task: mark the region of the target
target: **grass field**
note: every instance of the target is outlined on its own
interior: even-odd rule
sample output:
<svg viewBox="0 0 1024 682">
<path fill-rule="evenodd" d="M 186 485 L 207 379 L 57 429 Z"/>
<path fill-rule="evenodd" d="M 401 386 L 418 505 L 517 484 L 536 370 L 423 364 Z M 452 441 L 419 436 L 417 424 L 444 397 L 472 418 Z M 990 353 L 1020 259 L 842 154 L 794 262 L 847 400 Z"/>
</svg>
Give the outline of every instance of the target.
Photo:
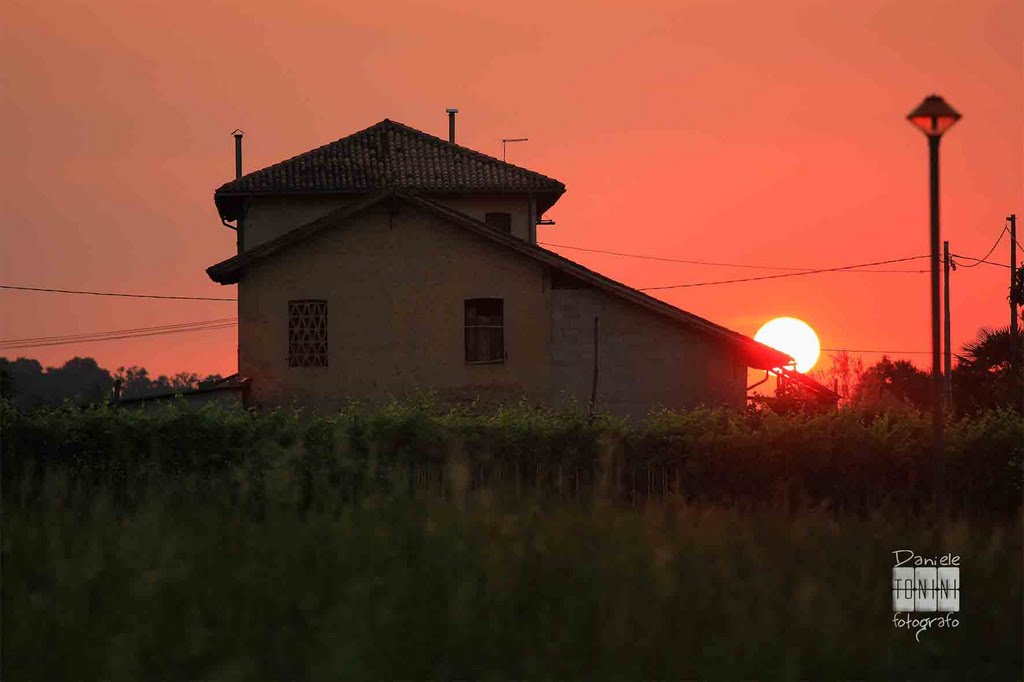
<svg viewBox="0 0 1024 682">
<path fill-rule="evenodd" d="M 656 449 L 647 439 L 665 436 L 666 422 L 607 445 L 607 423 L 591 427 L 534 415 L 462 422 L 459 440 L 437 440 L 437 422 L 418 413 L 384 414 L 343 430 L 353 438 L 338 442 L 338 422 L 294 417 L 179 412 L 147 417 L 97 412 L 4 417 L 3 679 L 483 679 L 538 678 L 613 679 L 717 678 L 1020 679 L 1022 667 L 1022 512 L 944 498 L 940 507 L 919 497 L 906 504 L 897 490 L 835 504 L 811 485 L 799 502 L 746 490 L 706 463 L 685 470 L 693 487 L 705 476 L 713 496 L 694 495 L 689 487 L 642 499 L 607 485 L 606 465 L 594 465 L 610 448 L 663 460 L 666 444 L 687 436 L 676 422 L 674 436 Z M 890 592 L 893 551 L 905 547 L 927 556 L 951 553 L 961 556 L 962 596 L 957 628 L 923 631 L 894 627 Z M 991 424 L 953 429 L 982 464 L 1003 468 L 969 480 L 1001 503 L 1013 501 L 1018 419 L 998 415 Z M 568 495 L 549 478 L 482 481 L 468 461 L 523 462 L 537 453 L 557 453 L 594 474 L 580 494 Z M 439 495 L 409 484 L 405 464 L 415 454 L 451 457 Z M 810 485 L 822 474 L 795 471 L 803 463 L 833 459 L 820 442 L 816 461 L 792 439 L 787 466 Z M 915 423 L 892 423 L 867 425 L 879 433 L 915 433 Z M 867 462 L 848 475 L 852 485 L 871 480 Z M 740 422 L 722 422 L 713 438 L 725 441 Z M 913 459 L 913 437 L 901 456 Z M 489 442 L 489 456 L 476 455 Z"/>
</svg>

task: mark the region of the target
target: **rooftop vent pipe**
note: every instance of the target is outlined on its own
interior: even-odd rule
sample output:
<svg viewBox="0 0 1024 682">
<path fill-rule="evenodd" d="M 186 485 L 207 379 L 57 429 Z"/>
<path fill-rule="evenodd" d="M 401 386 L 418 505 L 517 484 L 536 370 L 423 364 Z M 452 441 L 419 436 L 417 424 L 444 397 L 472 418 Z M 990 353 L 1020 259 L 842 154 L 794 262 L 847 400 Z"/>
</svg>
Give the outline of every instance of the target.
<svg viewBox="0 0 1024 682">
<path fill-rule="evenodd" d="M 447 108 L 446 111 L 448 115 L 449 123 L 449 142 L 455 144 L 455 117 L 458 112 L 458 108 Z"/>
<path fill-rule="evenodd" d="M 242 139 L 244 135 L 243 131 L 236 129 L 232 134 L 235 141 L 235 165 L 236 181 L 242 177 Z M 243 249 L 243 219 L 241 214 L 244 210 L 241 206 L 239 209 L 239 215 L 236 220 L 236 225 L 231 225 L 222 216 L 222 224 L 236 232 L 236 248 L 239 255 Z"/>
<path fill-rule="evenodd" d="M 235 164 L 236 180 L 242 178 L 242 140 L 244 133 L 243 131 L 237 129 L 232 133 L 235 140 Z"/>
</svg>

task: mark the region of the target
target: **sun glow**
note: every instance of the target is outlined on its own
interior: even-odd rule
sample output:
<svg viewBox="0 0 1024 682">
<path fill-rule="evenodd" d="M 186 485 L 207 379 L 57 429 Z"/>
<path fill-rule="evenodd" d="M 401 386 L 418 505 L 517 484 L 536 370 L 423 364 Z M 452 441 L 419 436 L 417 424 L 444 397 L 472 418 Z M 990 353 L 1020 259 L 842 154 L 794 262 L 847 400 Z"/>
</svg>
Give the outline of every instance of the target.
<svg viewBox="0 0 1024 682">
<path fill-rule="evenodd" d="M 772 320 L 763 325 L 755 336 L 755 340 L 787 354 L 796 359 L 796 369 L 801 372 L 806 372 L 814 367 L 820 355 L 820 342 L 814 330 L 806 323 L 799 319 L 788 317 L 780 317 Z"/>
</svg>

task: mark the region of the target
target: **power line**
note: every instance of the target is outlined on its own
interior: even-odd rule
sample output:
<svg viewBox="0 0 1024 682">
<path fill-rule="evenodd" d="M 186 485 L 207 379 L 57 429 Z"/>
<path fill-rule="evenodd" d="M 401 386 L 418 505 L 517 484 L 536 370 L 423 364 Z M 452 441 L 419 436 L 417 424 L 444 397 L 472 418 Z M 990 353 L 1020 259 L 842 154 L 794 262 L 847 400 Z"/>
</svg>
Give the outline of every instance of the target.
<svg viewBox="0 0 1024 682">
<path fill-rule="evenodd" d="M 100 341 L 109 341 L 188 332 L 207 331 L 212 330 L 234 328 L 235 323 L 225 323 L 216 325 L 199 326 L 184 328 L 150 332 L 143 332 L 132 334 L 97 336 L 89 338 L 57 340 L 45 342 L 35 342 L 0 346 L 0 350 L 9 350 L 86 343 Z"/>
<path fill-rule="evenodd" d="M 994 266 L 1006 268 L 1012 267 L 1004 263 L 1000 263 L 957 254 L 950 254 L 956 258 L 961 258 L 974 261 L 974 263 L 968 265 L 960 263 L 955 263 L 961 268 L 971 268 L 983 263 Z"/>
<path fill-rule="evenodd" d="M 72 294 L 99 296 L 132 298 L 151 299 L 174 300 L 213 301 L 238 301 L 234 298 L 199 297 L 195 296 L 180 296 L 137 294 L 117 292 L 103 292 L 35 287 L 31 287 L 0 284 L 0 289 Z"/>
<path fill-rule="evenodd" d="M 720 283 L 731 283 L 735 281 L 751 281 L 806 274 L 815 274 L 823 272 L 851 272 L 924 273 L 928 270 L 889 269 L 879 270 L 858 270 L 877 264 L 872 263 L 817 270 L 813 269 L 760 265 L 728 263 L 670 258 L 561 245 L 541 242 L 543 245 L 589 252 L 658 261 L 700 265 L 760 269 L 787 270 L 788 274 L 767 276 L 745 280 L 728 280 Z M 19 291 L 25 291 L 142 299 L 235 302 L 237 298 L 160 295 L 119 292 L 107 292 L 23 286 L 0 284 L 0 289 Z M 927 257 L 920 256 L 912 258 L 881 261 L 877 263 L 893 263 Z M 678 286 L 702 286 L 719 282 L 682 285 Z M 653 287 L 658 288 L 677 288 L 675 287 Z"/>
<path fill-rule="evenodd" d="M 912 351 L 890 350 L 857 349 L 845 348 L 821 348 L 821 352 L 839 352 L 862 353 L 882 353 L 905 354 L 931 354 L 931 351 Z"/>
<path fill-rule="evenodd" d="M 40 347 L 97 341 L 105 341 L 154 336 L 186 332 L 205 331 L 231 328 L 237 326 L 237 318 L 221 318 L 212 320 L 190 322 L 159 326 L 119 330 L 112 330 L 72 335 L 61 335 L 49 337 L 33 337 L 18 339 L 0 340 L 0 350 Z M 888 350 L 839 348 L 821 348 L 821 352 L 842 352 L 904 355 L 909 354 L 931 354 L 931 351 Z"/>
<path fill-rule="evenodd" d="M 214 326 L 187 328 L 155 332 L 126 335 L 57 341 L 41 343 L 32 343 L 17 345 L 0 346 L 2 351 L 76 344 L 138 338 L 179 333 L 207 331 L 234 328 L 235 324 L 223 324 Z"/>
<path fill-rule="evenodd" d="M 698 260 L 681 259 L 630 253 L 557 244 L 542 242 L 538 242 L 540 245 L 573 250 L 647 260 L 697 265 L 772 270 L 781 270 L 799 272 L 807 272 L 814 269 L 810 268 L 802 268 L 778 266 L 728 263 Z M 862 271 L 866 272 L 884 272 L 923 273 L 929 270 L 886 269 L 880 270 Z"/>
<path fill-rule="evenodd" d="M 933 351 L 916 351 L 894 350 L 860 349 L 854 349 L 844 348 L 840 349 L 834 348 L 820 348 L 822 352 L 836 353 L 840 352 L 874 354 L 883 354 L 904 355 L 908 354 L 931 355 Z M 951 354 L 957 358 L 964 359 L 963 355 L 955 353 Z"/>
<path fill-rule="evenodd" d="M 14 343 L 41 342 L 70 339 L 84 338 L 114 334 L 130 333 L 166 330 L 212 324 L 229 323 L 236 323 L 238 318 L 220 318 L 212 320 L 187 322 L 148 327 L 75 334 L 63 334 L 46 337 L 30 337 L 18 339 L 0 339 L 0 346 Z"/>
<path fill-rule="evenodd" d="M 10 340 L 0 343 L 0 350 L 10 350 L 116 340 L 156 336 L 180 333 L 206 331 L 233 328 L 238 324 L 236 320 L 226 321 L 212 320 L 202 322 L 184 323 L 177 325 L 167 325 L 159 327 L 142 328 L 134 330 L 115 330 L 88 334 L 47 337 L 36 337 L 36 339 L 18 339 Z"/>
<path fill-rule="evenodd" d="M 992 247 L 984 257 L 980 259 L 963 256 L 955 256 L 961 258 L 965 258 L 976 261 L 975 263 L 968 265 L 961 264 L 961 268 L 969 268 L 974 267 L 983 262 L 994 264 L 996 263 L 990 263 L 987 259 L 995 250 L 998 245 L 1001 242 L 1003 235 L 1008 231 L 1004 223 L 1003 228 Z"/>
<path fill-rule="evenodd" d="M 757 269 L 768 269 L 798 271 L 803 271 L 805 268 L 744 264 L 726 263 L 696 260 L 680 259 L 629 253 L 589 248 L 542 242 L 537 243 L 546 246 L 595 253 L 657 261 L 687 264 Z"/>
<path fill-rule="evenodd" d="M 699 265 L 760 269 L 786 270 L 786 273 L 754 277 L 638 288 L 641 291 L 687 288 L 767 280 L 804 275 L 817 274 L 833 272 L 924 273 L 929 270 L 888 269 L 876 270 L 865 270 L 861 269 L 875 266 L 903 262 L 925 258 L 930 256 L 918 256 L 822 269 L 811 269 L 761 265 L 729 263 L 695 260 L 670 258 L 540 242 L 542 245 L 603 254 L 657 261 Z M 229 302 L 236 302 L 237 298 L 161 295 L 128 293 L 124 292 L 108 292 L 8 285 L 0 284 L 0 289 L 113 297 L 147 299 Z M 955 257 L 976 261 L 973 265 L 960 265 L 966 268 L 973 267 L 981 262 L 1002 267 L 1010 267 L 1005 265 L 971 257 L 954 254 Z M 991 255 L 1006 230 L 1004 225 L 1003 233 L 986 256 Z"/>
<path fill-rule="evenodd" d="M 686 288 L 767 280 L 798 276 L 857 269 L 858 268 L 902 262 L 925 258 L 930 258 L 930 256 L 918 256 L 872 262 L 868 263 L 830 268 L 785 273 L 746 278 L 680 284 L 638 288 L 639 291 L 647 291 Z"/>
</svg>

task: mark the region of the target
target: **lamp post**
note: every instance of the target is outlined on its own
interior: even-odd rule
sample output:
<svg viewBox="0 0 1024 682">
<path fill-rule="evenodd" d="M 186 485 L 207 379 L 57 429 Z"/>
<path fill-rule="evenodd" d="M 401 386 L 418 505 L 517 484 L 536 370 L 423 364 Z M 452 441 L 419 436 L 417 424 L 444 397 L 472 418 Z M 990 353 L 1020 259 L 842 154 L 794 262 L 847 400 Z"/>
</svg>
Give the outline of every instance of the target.
<svg viewBox="0 0 1024 682">
<path fill-rule="evenodd" d="M 930 190 L 930 223 L 932 346 L 932 400 L 933 442 L 937 468 L 941 462 L 943 435 L 943 380 L 941 366 L 940 317 L 940 256 L 939 252 L 940 236 L 939 209 L 939 143 L 943 134 L 962 117 L 938 95 L 927 96 L 906 118 L 927 135 L 929 148 Z"/>
</svg>

